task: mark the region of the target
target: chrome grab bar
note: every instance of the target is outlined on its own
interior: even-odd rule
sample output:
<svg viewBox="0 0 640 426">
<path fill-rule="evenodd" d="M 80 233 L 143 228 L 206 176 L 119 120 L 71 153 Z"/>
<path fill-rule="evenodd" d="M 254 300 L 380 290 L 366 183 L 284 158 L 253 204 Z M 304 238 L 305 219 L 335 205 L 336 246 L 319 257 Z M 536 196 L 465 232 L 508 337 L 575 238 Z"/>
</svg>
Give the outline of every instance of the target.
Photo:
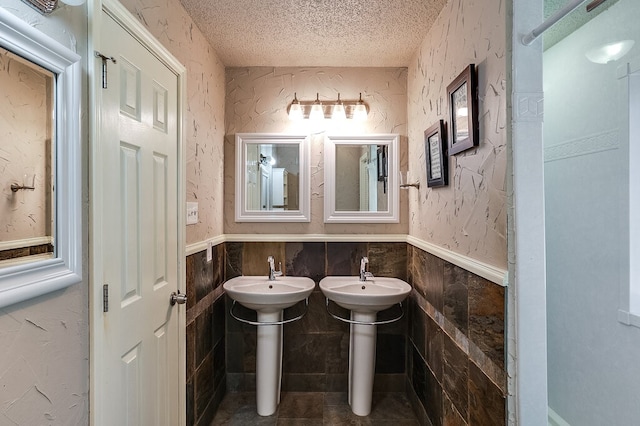
<svg viewBox="0 0 640 426">
<path fill-rule="evenodd" d="M 329 314 L 334 318 L 346 323 L 360 325 L 378 325 L 389 324 L 397 321 L 401 319 L 404 315 L 404 311 L 402 307 L 402 303 L 401 302 L 397 304 L 400 310 L 400 315 L 394 318 L 387 320 L 382 320 L 373 322 L 369 322 L 359 321 L 343 318 L 338 315 L 331 312 L 329 305 L 330 299 L 325 297 L 326 301 L 326 309 Z"/>
<path fill-rule="evenodd" d="M 243 318 L 238 317 L 234 312 L 234 309 L 236 305 L 236 301 L 234 299 L 232 302 L 232 306 L 229 312 L 232 317 L 240 322 L 251 325 L 259 326 L 272 325 L 280 325 L 285 324 L 296 321 L 300 319 L 307 313 L 308 309 L 308 298 L 303 299 L 305 302 L 304 311 L 299 315 L 293 318 L 288 319 L 279 321 L 271 322 L 265 322 L 253 321 Z"/>
</svg>

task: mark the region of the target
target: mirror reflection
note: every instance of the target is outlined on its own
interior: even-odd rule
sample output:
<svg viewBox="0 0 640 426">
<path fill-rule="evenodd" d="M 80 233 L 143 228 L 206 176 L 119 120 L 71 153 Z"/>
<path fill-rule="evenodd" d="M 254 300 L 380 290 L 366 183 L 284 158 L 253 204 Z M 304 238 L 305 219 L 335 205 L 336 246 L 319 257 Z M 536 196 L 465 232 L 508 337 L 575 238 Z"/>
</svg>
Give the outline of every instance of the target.
<svg viewBox="0 0 640 426">
<path fill-rule="evenodd" d="M 235 222 L 310 222 L 310 202 L 309 179 L 310 174 L 309 143 L 305 135 L 257 133 L 236 133 L 235 214 Z"/>
<path fill-rule="evenodd" d="M 0 183 L 2 190 L 2 200 L 0 204 L 0 267 L 52 257 L 54 252 L 55 206 L 53 193 L 54 183 L 54 91 L 55 78 L 52 72 L 0 47 L 0 163 Z"/>
<path fill-rule="evenodd" d="M 387 145 L 337 145 L 336 150 L 336 157 L 335 180 L 336 188 L 340 188 L 336 193 L 335 207 L 337 211 L 354 211 L 375 212 L 388 210 L 387 171 Z"/>
<path fill-rule="evenodd" d="M 246 174 L 246 210 L 251 211 L 259 210 L 268 211 L 299 210 L 299 149 L 297 145 L 285 144 L 277 144 L 247 143 L 246 148 L 246 164 L 245 168 Z"/>
<path fill-rule="evenodd" d="M 399 134 L 369 134 L 367 135 L 326 135 L 325 140 L 324 158 L 325 174 L 324 197 L 324 223 L 399 223 L 399 191 L 397 178 L 399 161 Z"/>
</svg>

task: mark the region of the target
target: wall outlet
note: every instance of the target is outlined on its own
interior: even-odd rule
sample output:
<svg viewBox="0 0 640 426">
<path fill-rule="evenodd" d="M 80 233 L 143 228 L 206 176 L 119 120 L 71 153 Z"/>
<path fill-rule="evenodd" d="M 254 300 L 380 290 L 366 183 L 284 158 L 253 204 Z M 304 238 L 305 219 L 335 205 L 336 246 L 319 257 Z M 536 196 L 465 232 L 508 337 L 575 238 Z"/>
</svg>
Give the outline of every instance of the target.
<svg viewBox="0 0 640 426">
<path fill-rule="evenodd" d="M 187 216 L 186 221 L 187 225 L 197 224 L 198 222 L 198 203 L 196 202 L 187 202 Z"/>
</svg>

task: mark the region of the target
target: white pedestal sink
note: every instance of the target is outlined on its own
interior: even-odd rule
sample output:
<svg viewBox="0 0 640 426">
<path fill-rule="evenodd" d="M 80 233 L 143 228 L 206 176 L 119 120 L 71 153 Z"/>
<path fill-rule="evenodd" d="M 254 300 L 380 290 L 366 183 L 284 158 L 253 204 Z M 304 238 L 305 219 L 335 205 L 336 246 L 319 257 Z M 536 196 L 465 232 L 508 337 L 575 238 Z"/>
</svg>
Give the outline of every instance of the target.
<svg viewBox="0 0 640 426">
<path fill-rule="evenodd" d="M 262 416 L 268 416 L 274 414 L 280 399 L 282 360 L 282 330 L 283 310 L 307 298 L 315 287 L 314 281 L 305 277 L 280 276 L 274 280 L 270 280 L 265 276 L 240 276 L 225 282 L 223 287 L 228 295 L 235 301 L 257 312 L 257 322 L 253 322 L 234 317 L 244 322 L 257 325 L 256 389 L 257 413 Z"/>
<path fill-rule="evenodd" d="M 330 276 L 321 280 L 319 286 L 326 298 L 351 311 L 351 319 L 347 320 L 333 316 L 350 324 L 349 379 L 349 403 L 354 414 L 364 417 L 370 413 L 375 369 L 376 347 L 376 313 L 403 301 L 411 291 L 411 285 L 397 278 L 380 277 L 368 278 L 364 281 L 360 281 L 359 277 L 351 276 Z"/>
</svg>

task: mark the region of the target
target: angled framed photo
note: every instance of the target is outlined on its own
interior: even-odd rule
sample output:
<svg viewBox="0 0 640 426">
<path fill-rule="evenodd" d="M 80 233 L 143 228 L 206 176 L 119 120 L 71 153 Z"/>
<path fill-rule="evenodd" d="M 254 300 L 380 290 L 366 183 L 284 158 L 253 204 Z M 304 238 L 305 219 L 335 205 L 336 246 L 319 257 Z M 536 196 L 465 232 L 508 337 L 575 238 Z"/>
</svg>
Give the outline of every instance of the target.
<svg viewBox="0 0 640 426">
<path fill-rule="evenodd" d="M 424 131 L 425 150 L 427 162 L 427 187 L 435 187 L 446 186 L 448 183 L 448 161 L 445 125 L 442 119 Z"/>
<path fill-rule="evenodd" d="M 448 143 L 448 151 L 449 155 L 453 155 L 479 145 L 478 107 L 477 84 L 477 76 L 476 69 L 474 64 L 470 64 L 456 79 L 451 82 L 447 88 L 448 99 L 449 103 L 449 115 L 450 119 Z"/>
</svg>

